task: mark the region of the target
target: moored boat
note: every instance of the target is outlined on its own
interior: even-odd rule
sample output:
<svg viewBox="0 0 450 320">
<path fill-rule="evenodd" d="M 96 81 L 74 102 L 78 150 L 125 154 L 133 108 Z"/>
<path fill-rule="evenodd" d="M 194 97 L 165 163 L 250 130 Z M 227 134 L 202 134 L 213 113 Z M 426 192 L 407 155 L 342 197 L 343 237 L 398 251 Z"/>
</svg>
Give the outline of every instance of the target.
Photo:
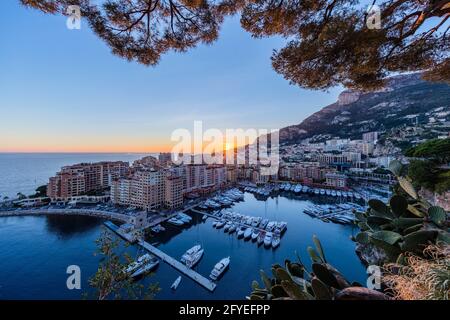
<svg viewBox="0 0 450 320">
<path fill-rule="evenodd" d="M 143 266 L 134 272 L 131 276 L 132 278 L 137 277 L 150 271 L 156 267 L 159 263 L 159 261 L 156 257 L 152 256 L 151 256 L 150 260 L 146 262 Z"/>
<path fill-rule="evenodd" d="M 246 229 L 244 233 L 244 239 L 248 240 L 249 238 L 250 240 L 253 230 L 253 229 L 249 227 L 249 228 Z"/>
<path fill-rule="evenodd" d="M 271 232 L 267 232 L 264 239 L 264 245 L 267 247 L 271 246 L 272 242 L 272 234 Z"/>
<path fill-rule="evenodd" d="M 260 232 L 258 229 L 254 229 L 251 235 L 251 237 L 252 241 L 256 241 L 258 236 Z"/>
<path fill-rule="evenodd" d="M 181 262 L 186 263 L 186 262 L 190 257 L 196 253 L 201 250 L 201 245 L 196 245 L 186 251 L 182 256 L 180 260 Z"/>
<path fill-rule="evenodd" d="M 228 267 L 230 263 L 230 257 L 226 257 L 219 261 L 214 267 L 209 277 L 213 280 L 217 280 L 225 271 Z"/>
<path fill-rule="evenodd" d="M 272 239 L 271 246 L 272 244 L 272 248 L 275 248 L 279 246 L 280 244 L 280 236 L 276 234 L 275 234 Z"/>
<path fill-rule="evenodd" d="M 126 274 L 133 272 L 137 269 L 144 265 L 146 262 L 150 261 L 151 257 L 151 255 L 149 254 L 144 254 L 134 261 L 135 262 L 130 263 L 124 271 Z"/>
<path fill-rule="evenodd" d="M 181 276 L 179 276 L 174 282 L 171 286 L 171 289 L 176 290 L 178 287 L 181 281 Z"/>
</svg>

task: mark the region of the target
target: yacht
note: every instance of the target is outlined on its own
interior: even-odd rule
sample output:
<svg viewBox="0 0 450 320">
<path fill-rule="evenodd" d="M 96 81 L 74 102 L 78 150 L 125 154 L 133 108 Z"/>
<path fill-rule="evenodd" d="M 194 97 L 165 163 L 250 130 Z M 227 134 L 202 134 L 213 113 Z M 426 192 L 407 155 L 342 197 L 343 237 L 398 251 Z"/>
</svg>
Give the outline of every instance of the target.
<svg viewBox="0 0 450 320">
<path fill-rule="evenodd" d="M 228 267 L 230 263 L 230 257 L 226 257 L 219 261 L 214 267 L 209 277 L 213 280 L 217 280 L 224 272 Z"/>
<path fill-rule="evenodd" d="M 229 229 L 228 231 L 231 235 L 232 234 L 236 231 L 236 225 L 234 224 L 232 224 Z"/>
<path fill-rule="evenodd" d="M 244 236 L 245 228 L 246 227 L 242 227 L 242 226 L 238 228 L 237 233 L 238 238 L 242 238 Z"/>
<path fill-rule="evenodd" d="M 188 257 L 185 261 L 185 263 L 188 268 L 192 268 L 199 262 L 203 255 L 204 251 L 205 250 L 201 249 Z"/>
<path fill-rule="evenodd" d="M 267 219 L 263 219 L 259 225 L 260 228 L 264 229 L 267 225 L 269 222 L 269 220 Z"/>
<path fill-rule="evenodd" d="M 264 245 L 267 247 L 271 246 L 272 242 L 272 234 L 271 232 L 267 232 L 264 239 Z"/>
<path fill-rule="evenodd" d="M 341 196 L 341 192 L 339 191 L 336 192 L 336 193 L 339 198 Z"/>
<path fill-rule="evenodd" d="M 145 254 L 141 256 L 137 258 L 137 260 L 129 264 L 127 268 L 124 271 L 124 273 L 128 274 L 135 271 L 135 270 L 139 268 L 151 259 L 151 255 L 149 254 Z"/>
<path fill-rule="evenodd" d="M 272 244 L 272 248 L 275 248 L 279 246 L 280 244 L 280 236 L 277 234 L 275 234 L 272 239 L 271 246 Z"/>
<path fill-rule="evenodd" d="M 257 241 L 258 245 L 261 245 L 264 241 L 265 236 L 265 232 L 263 231 L 262 230 L 258 236 Z"/>
<path fill-rule="evenodd" d="M 178 287 L 181 281 L 181 276 L 179 276 L 174 282 L 171 286 L 171 289 L 176 290 Z"/>
<path fill-rule="evenodd" d="M 225 224 L 225 220 L 221 220 L 217 222 L 216 227 L 218 229 L 222 228 Z"/>
<path fill-rule="evenodd" d="M 267 231 L 271 232 L 275 226 L 275 222 L 271 221 L 267 224 L 266 229 Z"/>
<path fill-rule="evenodd" d="M 180 213 L 175 217 L 179 220 L 184 222 L 185 223 L 190 223 L 192 221 L 192 217 L 189 216 L 183 213 Z"/>
<path fill-rule="evenodd" d="M 334 198 L 336 196 L 336 192 L 337 191 L 333 190 L 332 189 L 331 194 Z"/>
<path fill-rule="evenodd" d="M 180 220 L 179 220 L 176 218 L 172 218 L 168 220 L 168 224 L 169 223 L 173 225 L 180 226 L 184 225 L 184 222 Z"/>
<path fill-rule="evenodd" d="M 278 223 L 277 228 L 281 234 L 282 233 L 285 231 L 286 231 L 287 227 L 287 222 L 282 221 Z"/>
<path fill-rule="evenodd" d="M 224 228 L 224 232 L 228 232 L 228 231 L 232 224 L 229 220 L 225 225 Z"/>
<path fill-rule="evenodd" d="M 329 189 L 326 190 L 326 195 L 329 196 L 331 195 L 331 190 Z"/>
<path fill-rule="evenodd" d="M 156 257 L 152 256 L 146 263 L 132 274 L 131 277 L 137 277 L 150 271 L 156 267 L 159 263 L 159 261 Z"/>
<path fill-rule="evenodd" d="M 319 189 L 314 189 L 314 193 L 315 195 L 319 195 L 320 191 Z"/>
<path fill-rule="evenodd" d="M 321 195 L 325 195 L 325 190 L 324 189 L 320 189 L 320 193 Z"/>
<path fill-rule="evenodd" d="M 186 251 L 182 256 L 180 260 L 182 261 L 180 262 L 186 263 L 190 256 L 194 255 L 196 253 L 201 250 L 201 245 L 196 245 Z"/>
<path fill-rule="evenodd" d="M 254 229 L 251 235 L 251 237 L 252 241 L 256 241 L 258 236 L 260 232 L 258 229 Z"/>
<path fill-rule="evenodd" d="M 253 231 L 252 228 L 247 228 L 244 233 L 244 239 L 246 239 L 246 240 L 250 239 Z"/>
</svg>

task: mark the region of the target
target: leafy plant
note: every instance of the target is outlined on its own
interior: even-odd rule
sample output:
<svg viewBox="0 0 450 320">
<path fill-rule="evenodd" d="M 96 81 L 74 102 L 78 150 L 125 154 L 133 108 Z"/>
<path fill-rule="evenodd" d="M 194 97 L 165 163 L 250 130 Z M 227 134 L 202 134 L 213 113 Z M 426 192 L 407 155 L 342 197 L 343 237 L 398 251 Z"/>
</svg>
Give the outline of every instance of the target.
<svg viewBox="0 0 450 320">
<path fill-rule="evenodd" d="M 392 161 L 389 167 L 391 171 L 398 177 L 400 186 L 406 195 L 394 195 L 390 200 L 388 205 L 379 200 L 373 199 L 368 202 L 369 207 L 367 211 L 363 213 L 359 212 L 355 214 L 357 223 L 362 232 L 356 235 L 355 240 L 361 244 L 366 245 L 373 245 L 383 250 L 385 253 L 389 262 L 400 261 L 406 253 L 412 252 L 416 254 L 421 255 L 425 247 L 431 244 L 444 243 L 449 245 L 449 235 L 447 230 L 448 220 L 447 214 L 441 207 L 431 206 L 419 198 L 417 193 L 407 177 L 401 175 L 404 170 L 402 164 L 398 161 Z"/>
<path fill-rule="evenodd" d="M 126 254 L 121 255 L 117 253 L 119 243 L 117 239 L 112 237 L 110 233 L 104 231 L 96 241 L 98 248 L 96 254 L 101 256 L 100 263 L 97 271 L 89 280 L 89 285 L 94 289 L 92 293 L 86 293 L 85 297 L 99 300 L 112 299 L 151 299 L 160 289 L 158 284 L 152 284 L 146 288 L 143 284 L 136 282 L 128 275 L 124 271 L 133 258 Z"/>
<path fill-rule="evenodd" d="M 381 292 L 362 287 L 359 283 L 350 283 L 340 272 L 327 262 L 322 245 L 317 237 L 313 236 L 314 247 L 308 247 L 307 250 L 312 262 L 311 269 L 309 272 L 297 254 L 297 262 L 293 262 L 285 259 L 284 268 L 280 265 L 276 264 L 271 267 L 272 277 L 270 277 L 261 269 L 260 274 L 263 286 L 256 281 L 252 283 L 252 291 L 248 299 L 253 300 L 261 300 L 272 299 L 283 300 L 287 299 L 292 300 L 385 300 L 389 298 Z"/>
</svg>

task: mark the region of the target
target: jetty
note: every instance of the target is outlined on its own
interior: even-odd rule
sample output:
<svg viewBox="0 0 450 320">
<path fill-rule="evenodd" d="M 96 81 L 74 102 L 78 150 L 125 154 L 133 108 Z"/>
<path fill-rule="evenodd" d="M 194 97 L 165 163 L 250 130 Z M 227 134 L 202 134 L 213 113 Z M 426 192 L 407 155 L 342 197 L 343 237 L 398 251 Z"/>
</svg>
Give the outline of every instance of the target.
<svg viewBox="0 0 450 320">
<path fill-rule="evenodd" d="M 177 270 L 190 278 L 208 290 L 212 292 L 216 289 L 216 284 L 212 281 L 201 275 L 167 254 L 157 248 L 146 242 L 141 240 L 137 243 L 145 249 L 162 260 L 164 262 L 168 264 Z"/>
<path fill-rule="evenodd" d="M 137 244 L 152 254 L 159 258 L 164 262 L 196 282 L 203 287 L 212 292 L 214 291 L 217 285 L 212 281 L 193 270 L 189 268 L 174 258 L 165 253 L 154 246 L 142 240 L 138 240 Z M 105 225 L 125 240 L 130 241 L 126 234 L 120 231 L 119 227 L 110 221 L 106 221 Z"/>
</svg>

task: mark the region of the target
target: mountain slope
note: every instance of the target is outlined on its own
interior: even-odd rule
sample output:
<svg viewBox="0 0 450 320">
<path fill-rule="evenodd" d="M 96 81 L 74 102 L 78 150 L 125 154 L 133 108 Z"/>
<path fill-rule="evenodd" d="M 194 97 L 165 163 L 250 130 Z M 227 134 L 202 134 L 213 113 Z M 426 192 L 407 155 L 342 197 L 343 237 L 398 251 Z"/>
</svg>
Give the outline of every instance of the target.
<svg viewBox="0 0 450 320">
<path fill-rule="evenodd" d="M 405 123 L 410 124 L 417 121 L 420 123 L 429 122 L 431 117 L 438 115 L 438 120 L 450 121 L 450 86 L 446 84 L 426 82 L 420 78 L 420 74 L 410 74 L 391 78 L 386 88 L 381 91 L 368 93 L 345 91 L 341 93 L 337 102 L 327 106 L 312 115 L 299 124 L 280 129 L 280 142 L 285 144 L 296 143 L 305 138 L 317 138 L 321 135 L 334 136 L 345 138 L 361 138 L 362 133 L 370 131 L 377 131 L 389 129 Z"/>
</svg>

